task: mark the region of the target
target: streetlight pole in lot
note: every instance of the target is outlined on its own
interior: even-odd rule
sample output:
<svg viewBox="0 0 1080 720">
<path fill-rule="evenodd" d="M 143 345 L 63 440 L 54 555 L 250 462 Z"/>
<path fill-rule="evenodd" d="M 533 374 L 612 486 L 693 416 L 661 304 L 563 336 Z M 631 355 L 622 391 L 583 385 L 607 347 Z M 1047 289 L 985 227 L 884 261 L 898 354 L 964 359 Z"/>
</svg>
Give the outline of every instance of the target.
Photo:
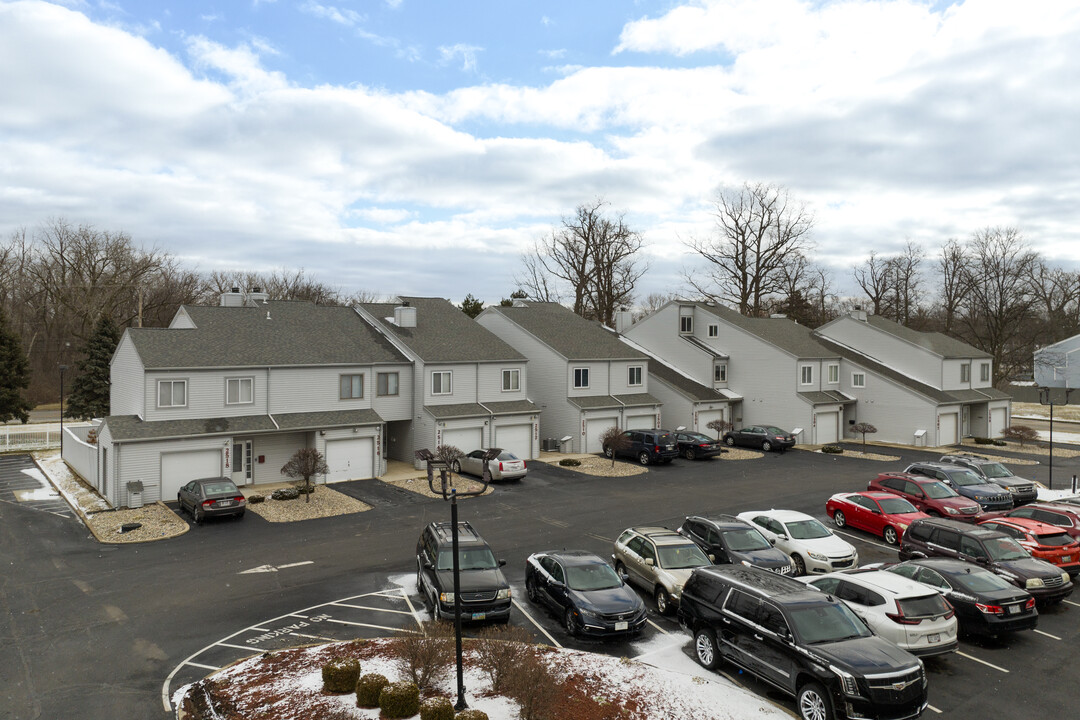
<svg viewBox="0 0 1080 720">
<path fill-rule="evenodd" d="M 69 367 L 66 364 L 59 365 L 60 379 L 60 444 L 61 458 L 63 455 L 63 448 L 64 432 L 63 428 L 64 410 L 64 376 Z"/>
</svg>

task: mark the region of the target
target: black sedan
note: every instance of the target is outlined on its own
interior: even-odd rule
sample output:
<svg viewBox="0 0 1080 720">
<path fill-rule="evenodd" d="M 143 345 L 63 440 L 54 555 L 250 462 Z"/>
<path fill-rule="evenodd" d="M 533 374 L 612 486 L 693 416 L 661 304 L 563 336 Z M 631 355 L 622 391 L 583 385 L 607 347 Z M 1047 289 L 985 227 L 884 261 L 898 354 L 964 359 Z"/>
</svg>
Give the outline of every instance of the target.
<svg viewBox="0 0 1080 720">
<path fill-rule="evenodd" d="M 795 436 L 779 427 L 764 425 L 756 425 L 726 432 L 723 437 L 724 442 L 729 446 L 737 445 L 746 447 L 759 448 L 767 453 L 774 449 L 782 452 L 795 445 Z"/>
<path fill-rule="evenodd" d="M 181 487 L 177 496 L 180 512 L 188 510 L 196 524 L 201 524 L 207 517 L 226 516 L 242 517 L 246 510 L 246 499 L 233 482 L 226 478 L 208 478 L 194 480 Z"/>
<path fill-rule="evenodd" d="M 921 558 L 888 566 L 884 569 L 932 587 L 942 593 L 954 608 L 962 631 L 971 634 L 994 636 L 1008 632 L 1033 629 L 1037 626 L 1038 614 L 1034 597 L 989 570 L 964 561 L 948 558 Z"/>
<path fill-rule="evenodd" d="M 699 433 L 689 432 L 676 432 L 675 436 L 679 454 L 688 460 L 692 460 L 700 458 L 709 458 L 726 452 L 721 442 Z"/>
<path fill-rule="evenodd" d="M 643 601 L 601 557 L 585 551 L 565 550 L 534 553 L 528 559 L 526 565 L 526 591 L 530 602 L 548 607 L 559 616 L 570 635 L 608 636 L 640 633 L 648 618 Z"/>
</svg>

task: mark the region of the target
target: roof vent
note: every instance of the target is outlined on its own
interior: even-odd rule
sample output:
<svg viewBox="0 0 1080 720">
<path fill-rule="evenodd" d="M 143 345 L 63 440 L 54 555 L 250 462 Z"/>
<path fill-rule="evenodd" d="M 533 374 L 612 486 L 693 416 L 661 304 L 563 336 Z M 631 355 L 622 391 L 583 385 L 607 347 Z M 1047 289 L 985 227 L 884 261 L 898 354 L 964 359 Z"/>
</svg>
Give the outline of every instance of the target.
<svg viewBox="0 0 1080 720">
<path fill-rule="evenodd" d="M 406 302 L 402 306 L 394 307 L 394 324 L 402 328 L 415 328 L 417 324 L 417 308 L 409 306 Z"/>
</svg>

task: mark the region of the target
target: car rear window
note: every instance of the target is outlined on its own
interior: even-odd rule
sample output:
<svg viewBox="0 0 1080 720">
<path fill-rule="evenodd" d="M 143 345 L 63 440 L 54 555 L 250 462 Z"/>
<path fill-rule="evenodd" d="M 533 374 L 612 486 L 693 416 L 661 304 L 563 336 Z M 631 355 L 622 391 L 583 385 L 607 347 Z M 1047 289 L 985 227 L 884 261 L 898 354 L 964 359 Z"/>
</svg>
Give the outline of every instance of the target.
<svg viewBox="0 0 1080 720">
<path fill-rule="evenodd" d="M 497 459 L 505 461 L 511 461 L 519 459 L 515 454 L 509 451 L 505 451 L 499 454 Z"/>
<path fill-rule="evenodd" d="M 899 599 L 897 603 L 904 617 L 927 617 L 946 614 L 950 611 L 949 605 L 941 594 L 934 594 L 913 598 Z"/>
<path fill-rule="evenodd" d="M 223 482 L 207 483 L 203 485 L 204 491 L 207 495 L 216 494 L 239 494 L 239 490 L 237 488 L 232 482 L 222 481 Z"/>
<path fill-rule="evenodd" d="M 1067 533 L 1055 533 L 1049 534 L 1036 535 L 1036 539 L 1039 544 L 1043 546 L 1050 546 L 1054 547 L 1061 546 L 1065 546 L 1070 544 L 1075 541 Z"/>
</svg>

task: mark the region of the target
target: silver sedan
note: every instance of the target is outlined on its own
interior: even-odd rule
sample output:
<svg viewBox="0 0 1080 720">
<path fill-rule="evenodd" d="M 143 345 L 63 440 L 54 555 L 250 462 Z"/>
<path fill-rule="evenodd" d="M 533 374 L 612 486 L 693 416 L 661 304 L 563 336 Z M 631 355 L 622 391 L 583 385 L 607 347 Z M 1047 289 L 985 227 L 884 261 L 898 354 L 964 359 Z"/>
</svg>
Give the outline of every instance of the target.
<svg viewBox="0 0 1080 720">
<path fill-rule="evenodd" d="M 489 467 L 492 480 L 519 480 L 527 476 L 527 465 L 525 460 L 517 457 L 514 453 L 504 450 L 494 459 L 489 462 Z M 483 473 L 483 459 L 487 451 L 480 449 L 471 452 L 459 458 L 452 463 L 452 471 L 459 473 L 467 473 L 480 477 Z"/>
</svg>

